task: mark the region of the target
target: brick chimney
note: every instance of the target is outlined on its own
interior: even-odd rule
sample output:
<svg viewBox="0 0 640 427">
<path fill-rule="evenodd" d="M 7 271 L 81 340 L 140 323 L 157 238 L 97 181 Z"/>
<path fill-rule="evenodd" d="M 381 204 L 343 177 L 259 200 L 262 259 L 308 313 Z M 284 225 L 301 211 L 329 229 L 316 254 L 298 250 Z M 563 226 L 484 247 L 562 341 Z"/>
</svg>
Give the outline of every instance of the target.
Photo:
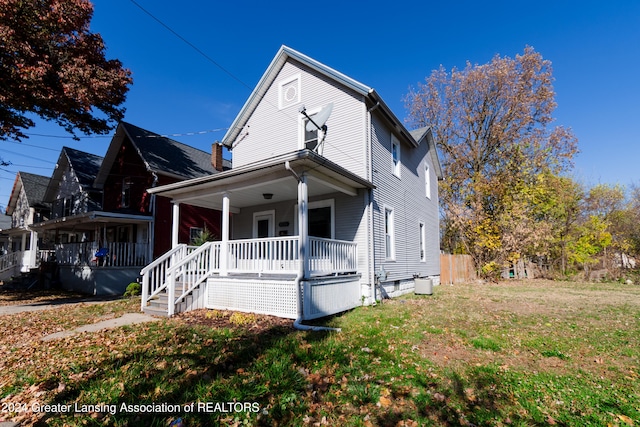
<svg viewBox="0 0 640 427">
<path fill-rule="evenodd" d="M 223 148 L 222 143 L 216 142 L 212 144 L 211 163 L 214 169 L 218 171 L 223 171 Z"/>
</svg>

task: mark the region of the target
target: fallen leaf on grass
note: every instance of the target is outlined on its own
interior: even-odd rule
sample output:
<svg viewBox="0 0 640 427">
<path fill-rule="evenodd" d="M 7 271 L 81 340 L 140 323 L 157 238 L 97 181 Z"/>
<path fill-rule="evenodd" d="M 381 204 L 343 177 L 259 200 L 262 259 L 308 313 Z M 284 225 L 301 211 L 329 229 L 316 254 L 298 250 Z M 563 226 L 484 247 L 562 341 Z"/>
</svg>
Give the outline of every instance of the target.
<svg viewBox="0 0 640 427">
<path fill-rule="evenodd" d="M 625 415 L 618 414 L 617 417 L 622 421 L 629 425 L 633 426 L 634 425 L 634 421 L 629 417 Z"/>
<path fill-rule="evenodd" d="M 384 396 L 380 396 L 379 402 L 378 402 L 377 406 L 379 407 L 383 407 L 385 408 L 390 406 L 392 402 L 391 401 L 388 397 Z"/>
</svg>

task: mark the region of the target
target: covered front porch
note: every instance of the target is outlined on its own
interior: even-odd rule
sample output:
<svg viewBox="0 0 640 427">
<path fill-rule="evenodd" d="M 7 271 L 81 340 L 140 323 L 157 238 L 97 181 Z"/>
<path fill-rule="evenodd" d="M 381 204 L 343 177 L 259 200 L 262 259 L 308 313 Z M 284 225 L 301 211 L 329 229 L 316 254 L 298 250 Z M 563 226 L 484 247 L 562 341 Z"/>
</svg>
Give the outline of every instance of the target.
<svg viewBox="0 0 640 427">
<path fill-rule="evenodd" d="M 151 226 L 152 220 L 151 216 L 124 214 L 98 211 L 93 211 L 73 216 L 58 218 L 42 222 L 32 226 L 39 232 L 46 257 L 42 260 L 55 267 L 52 280 L 65 289 L 93 295 L 113 295 L 122 294 L 130 282 L 138 280 L 140 268 L 148 264 L 152 258 Z"/>
<path fill-rule="evenodd" d="M 308 150 L 301 151 L 207 177 L 151 189 L 152 193 L 173 198 L 172 250 L 142 270 L 143 282 L 142 309 L 159 308 L 166 314 L 197 308 L 233 309 L 303 319 L 326 316 L 361 304 L 362 290 L 361 279 L 368 274 L 366 261 L 368 249 L 363 239 L 370 183 Z M 177 230 L 181 202 L 222 210 L 221 240 L 194 247 L 177 244 Z M 342 219 L 347 210 L 356 215 Z"/>
</svg>

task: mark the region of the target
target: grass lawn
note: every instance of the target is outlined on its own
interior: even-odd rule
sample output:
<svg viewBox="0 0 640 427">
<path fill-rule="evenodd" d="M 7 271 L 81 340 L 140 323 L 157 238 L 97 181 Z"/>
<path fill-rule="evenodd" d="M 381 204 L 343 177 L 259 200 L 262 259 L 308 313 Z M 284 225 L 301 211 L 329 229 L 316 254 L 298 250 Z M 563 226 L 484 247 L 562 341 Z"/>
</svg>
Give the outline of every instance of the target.
<svg viewBox="0 0 640 427">
<path fill-rule="evenodd" d="M 406 296 L 371 307 L 363 307 L 323 321 L 327 325 L 342 328 L 342 332 L 305 332 L 294 330 L 289 321 L 247 314 L 200 310 L 158 322 L 74 336 L 42 343 L 41 336 L 139 308 L 137 301 L 127 300 L 0 317 L 0 419 L 21 421 L 25 425 L 73 425 L 166 426 L 181 417 L 183 426 L 235 425 L 296 426 L 548 426 L 640 426 L 640 286 L 539 281 L 513 281 L 497 284 L 437 286 L 432 296 Z"/>
</svg>

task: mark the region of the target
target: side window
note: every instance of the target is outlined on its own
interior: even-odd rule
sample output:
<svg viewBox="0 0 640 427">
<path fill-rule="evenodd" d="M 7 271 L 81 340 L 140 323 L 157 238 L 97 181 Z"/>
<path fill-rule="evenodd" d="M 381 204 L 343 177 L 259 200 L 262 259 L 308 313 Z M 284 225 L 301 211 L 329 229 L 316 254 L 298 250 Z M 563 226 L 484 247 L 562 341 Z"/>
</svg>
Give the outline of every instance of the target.
<svg viewBox="0 0 640 427">
<path fill-rule="evenodd" d="M 121 206 L 122 208 L 126 208 L 130 207 L 131 195 L 131 188 L 132 182 L 130 177 L 126 177 L 123 179 L 122 186 L 122 198 Z"/>
<path fill-rule="evenodd" d="M 394 213 L 392 208 L 385 207 L 384 212 L 384 221 L 385 243 L 385 258 L 388 260 L 395 260 L 395 241 L 394 218 Z"/>
<path fill-rule="evenodd" d="M 316 127 L 309 130 L 310 127 L 306 125 L 310 122 L 307 118 L 303 120 L 304 132 L 304 147 L 310 150 L 314 150 L 317 147 L 319 139 L 319 131 Z M 309 116 L 313 119 L 314 116 Z"/>
<path fill-rule="evenodd" d="M 392 167 L 392 172 L 395 176 L 400 177 L 401 163 L 401 150 L 399 141 L 392 134 L 391 143 Z"/>
<path fill-rule="evenodd" d="M 427 198 L 431 199 L 431 182 L 430 169 L 428 164 L 425 160 L 425 194 Z"/>
</svg>

